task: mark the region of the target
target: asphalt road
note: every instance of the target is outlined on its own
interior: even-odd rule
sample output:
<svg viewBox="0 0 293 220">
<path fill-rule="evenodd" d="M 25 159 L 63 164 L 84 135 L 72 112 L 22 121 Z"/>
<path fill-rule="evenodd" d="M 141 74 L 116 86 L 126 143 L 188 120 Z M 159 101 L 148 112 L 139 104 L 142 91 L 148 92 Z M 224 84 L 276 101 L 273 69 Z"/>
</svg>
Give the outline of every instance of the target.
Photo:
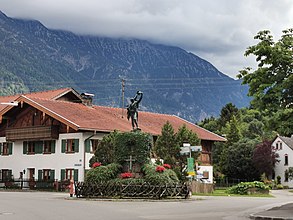
<svg viewBox="0 0 293 220">
<path fill-rule="evenodd" d="M 166 220 L 217 220 L 221 219 L 230 220 L 240 220 L 249 219 L 249 215 L 258 212 L 293 201 L 293 193 L 289 193 L 286 189 L 281 191 L 273 191 L 274 198 L 233 197 L 207 197 L 195 196 L 191 199 L 186 201 L 168 201 L 116 200 L 112 201 L 108 200 L 91 200 L 70 198 L 68 194 L 61 193 L 39 192 L 16 192 L 0 191 L 0 220 L 88 220 Z"/>
</svg>

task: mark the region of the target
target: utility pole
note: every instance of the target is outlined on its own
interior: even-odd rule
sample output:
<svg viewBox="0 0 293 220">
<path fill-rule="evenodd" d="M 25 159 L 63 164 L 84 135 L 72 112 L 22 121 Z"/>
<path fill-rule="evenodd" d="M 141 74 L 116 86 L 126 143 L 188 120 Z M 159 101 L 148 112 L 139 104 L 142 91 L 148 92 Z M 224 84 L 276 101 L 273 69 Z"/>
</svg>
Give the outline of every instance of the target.
<svg viewBox="0 0 293 220">
<path fill-rule="evenodd" d="M 124 102 L 125 88 L 125 79 L 122 78 L 121 80 L 122 82 L 122 119 L 124 116 Z"/>
</svg>

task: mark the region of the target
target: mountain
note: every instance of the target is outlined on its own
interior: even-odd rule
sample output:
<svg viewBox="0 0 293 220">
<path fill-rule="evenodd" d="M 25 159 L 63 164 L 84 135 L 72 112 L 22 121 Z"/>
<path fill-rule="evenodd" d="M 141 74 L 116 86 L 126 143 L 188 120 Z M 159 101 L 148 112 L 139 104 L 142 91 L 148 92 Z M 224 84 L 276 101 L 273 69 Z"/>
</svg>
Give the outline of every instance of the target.
<svg viewBox="0 0 293 220">
<path fill-rule="evenodd" d="M 5 95 L 23 92 L 28 92 L 65 87 L 72 87 L 80 92 L 86 92 L 95 94 L 94 102 L 98 105 L 125 106 L 130 97 L 134 96 L 137 90 L 144 91 L 144 96 L 140 108 L 144 110 L 178 115 L 188 120 L 195 122 L 207 116 L 218 115 L 221 108 L 226 104 L 230 102 L 239 107 L 247 106 L 249 102 L 247 95 L 248 88 L 241 85 L 240 81 L 232 79 L 219 71 L 207 61 L 178 47 L 155 44 L 144 40 L 130 39 L 117 39 L 93 36 L 83 36 L 60 30 L 50 30 L 37 21 L 10 18 L 0 11 L 0 74 L 1 78 L 0 89 L 0 95 Z M 122 103 L 122 78 L 125 82 L 125 99 Z"/>
</svg>

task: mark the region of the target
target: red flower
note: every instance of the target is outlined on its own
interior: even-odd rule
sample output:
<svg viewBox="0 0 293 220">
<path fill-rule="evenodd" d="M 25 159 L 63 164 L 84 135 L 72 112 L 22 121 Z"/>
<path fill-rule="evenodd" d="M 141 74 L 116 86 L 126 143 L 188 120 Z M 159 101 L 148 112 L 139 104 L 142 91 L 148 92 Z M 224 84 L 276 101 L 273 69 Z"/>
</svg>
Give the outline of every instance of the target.
<svg viewBox="0 0 293 220">
<path fill-rule="evenodd" d="M 156 172 L 164 172 L 165 171 L 165 167 L 163 166 L 157 166 L 156 168 Z"/>
<path fill-rule="evenodd" d="M 163 167 L 167 169 L 171 169 L 171 165 L 167 164 L 163 164 Z"/>
<path fill-rule="evenodd" d="M 96 162 L 92 164 L 92 168 L 95 168 L 101 166 L 101 163 L 100 162 Z"/>
<path fill-rule="evenodd" d="M 124 179 L 127 178 L 132 178 L 133 176 L 133 174 L 129 172 L 124 172 L 126 173 L 122 173 L 121 172 L 120 177 Z"/>
</svg>

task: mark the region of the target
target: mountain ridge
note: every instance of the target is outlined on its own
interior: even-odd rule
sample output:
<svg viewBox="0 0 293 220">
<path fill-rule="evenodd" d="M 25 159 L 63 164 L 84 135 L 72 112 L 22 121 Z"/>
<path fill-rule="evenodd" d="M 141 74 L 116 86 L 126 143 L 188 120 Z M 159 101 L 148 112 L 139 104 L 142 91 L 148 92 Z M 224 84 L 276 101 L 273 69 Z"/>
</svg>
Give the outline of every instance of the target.
<svg viewBox="0 0 293 220">
<path fill-rule="evenodd" d="M 80 91 L 95 93 L 95 102 L 100 105 L 121 106 L 121 80 L 125 78 L 125 98 L 133 97 L 137 89 L 146 92 L 142 104 L 142 109 L 162 113 L 174 114 L 194 122 L 211 115 L 218 115 L 220 110 L 226 103 L 231 102 L 240 107 L 247 106 L 249 101 L 246 95 L 248 87 L 240 86 L 241 82 L 233 79 L 218 71 L 212 64 L 192 53 L 186 51 L 178 47 L 152 43 L 144 40 L 119 38 L 115 39 L 104 37 L 81 35 L 77 35 L 71 32 L 58 30 L 50 30 L 38 21 L 34 20 L 26 20 L 9 18 L 3 12 L 0 16 L 0 74 L 3 78 L 2 89 L 2 94 L 10 94 L 18 92 L 37 91 L 62 87 L 72 87 Z M 13 81 L 15 85 L 11 85 Z"/>
</svg>

